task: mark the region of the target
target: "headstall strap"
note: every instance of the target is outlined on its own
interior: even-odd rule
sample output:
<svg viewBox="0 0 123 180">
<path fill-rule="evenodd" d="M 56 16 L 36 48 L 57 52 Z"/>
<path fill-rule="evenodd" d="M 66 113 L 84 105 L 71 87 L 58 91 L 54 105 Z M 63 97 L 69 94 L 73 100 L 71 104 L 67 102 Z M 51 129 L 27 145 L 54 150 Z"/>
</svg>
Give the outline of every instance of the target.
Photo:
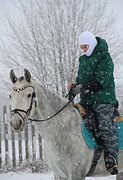
<svg viewBox="0 0 123 180">
<path fill-rule="evenodd" d="M 20 114 L 20 112 L 24 112 L 28 117 L 30 113 L 32 108 L 33 102 L 36 102 L 35 103 L 35 107 L 36 105 L 36 103 L 37 102 L 33 101 L 33 97 L 34 99 L 36 95 L 35 94 L 35 88 L 33 86 L 29 85 L 26 85 L 20 88 L 13 87 L 13 90 L 18 92 L 21 91 L 22 91 L 29 87 L 33 88 L 32 96 L 30 105 L 28 109 L 27 110 L 27 111 L 20 109 L 16 109 L 12 110 L 12 116 L 16 113 L 20 115 L 23 120 L 23 122 L 25 118 Z"/>
<path fill-rule="evenodd" d="M 20 88 L 13 87 L 13 90 L 18 92 L 21 91 L 22 91 L 29 87 L 33 87 L 29 85 L 24 85 L 26 86 L 23 86 Z"/>
</svg>

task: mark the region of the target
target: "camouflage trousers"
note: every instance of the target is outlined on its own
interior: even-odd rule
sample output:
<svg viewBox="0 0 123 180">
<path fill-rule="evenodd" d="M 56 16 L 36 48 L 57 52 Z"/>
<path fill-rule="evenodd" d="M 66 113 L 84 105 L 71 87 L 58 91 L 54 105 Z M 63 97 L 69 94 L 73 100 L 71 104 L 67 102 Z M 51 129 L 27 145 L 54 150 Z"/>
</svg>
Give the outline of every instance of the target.
<svg viewBox="0 0 123 180">
<path fill-rule="evenodd" d="M 98 122 L 98 125 L 100 136 L 104 146 L 104 160 L 109 154 L 113 156 L 114 156 L 118 163 L 118 142 L 119 138 L 118 133 L 118 127 L 115 120 L 114 113 L 114 106 L 110 104 L 94 104 L 93 106 L 92 104 L 92 108 L 96 113 L 97 118 Z"/>
<path fill-rule="evenodd" d="M 102 146 L 103 143 L 104 149 L 104 159 L 110 155 L 114 156 L 118 163 L 118 142 L 119 138 L 118 133 L 118 127 L 115 120 L 114 113 L 114 106 L 110 104 L 95 104 L 90 106 L 86 108 L 85 107 L 87 114 L 84 120 L 84 121 L 87 127 L 94 135 L 94 136 L 98 143 L 98 145 L 100 140 Z"/>
</svg>

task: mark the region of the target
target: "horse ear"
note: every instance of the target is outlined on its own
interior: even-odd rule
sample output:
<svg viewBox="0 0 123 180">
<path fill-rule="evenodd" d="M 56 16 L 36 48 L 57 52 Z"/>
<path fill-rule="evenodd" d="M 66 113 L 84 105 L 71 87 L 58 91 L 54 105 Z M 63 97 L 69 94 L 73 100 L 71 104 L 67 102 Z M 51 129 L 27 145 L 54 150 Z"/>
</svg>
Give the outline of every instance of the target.
<svg viewBox="0 0 123 180">
<path fill-rule="evenodd" d="M 10 78 L 13 83 L 17 83 L 16 82 L 18 79 L 15 74 L 13 70 L 11 70 L 10 73 Z"/>
<path fill-rule="evenodd" d="M 27 82 L 31 82 L 31 76 L 30 72 L 26 69 L 24 69 L 24 72 L 25 78 Z"/>
</svg>

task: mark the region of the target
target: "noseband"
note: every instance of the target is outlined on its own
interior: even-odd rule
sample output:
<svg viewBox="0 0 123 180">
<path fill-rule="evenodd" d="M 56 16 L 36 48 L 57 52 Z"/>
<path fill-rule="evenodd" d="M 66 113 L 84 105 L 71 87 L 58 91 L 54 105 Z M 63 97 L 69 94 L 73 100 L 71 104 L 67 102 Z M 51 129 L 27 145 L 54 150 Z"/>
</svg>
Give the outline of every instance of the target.
<svg viewBox="0 0 123 180">
<path fill-rule="evenodd" d="M 13 88 L 15 92 L 16 90 L 18 92 L 23 90 L 29 87 L 33 88 L 33 90 L 31 98 L 31 102 L 29 108 L 27 110 L 19 109 L 14 109 L 10 112 L 12 112 L 11 117 L 15 114 L 18 114 L 22 119 L 25 125 L 25 119 L 20 112 L 22 112 L 26 114 L 26 118 L 27 117 L 29 116 L 32 109 L 32 106 L 35 101 L 35 106 L 36 108 L 36 104 L 35 97 L 36 97 L 35 88 L 32 86 L 28 86 L 30 85 L 26 86 L 25 86 L 21 88 Z"/>
</svg>

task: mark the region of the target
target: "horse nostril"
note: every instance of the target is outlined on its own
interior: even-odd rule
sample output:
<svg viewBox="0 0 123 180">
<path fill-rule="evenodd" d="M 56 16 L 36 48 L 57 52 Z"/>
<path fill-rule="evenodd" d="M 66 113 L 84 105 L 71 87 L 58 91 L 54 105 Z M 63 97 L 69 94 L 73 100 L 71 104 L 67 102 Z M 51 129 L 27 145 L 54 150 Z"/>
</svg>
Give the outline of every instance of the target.
<svg viewBox="0 0 123 180">
<path fill-rule="evenodd" d="M 12 122 L 10 120 L 10 124 L 12 127 Z"/>
<path fill-rule="evenodd" d="M 19 121 L 20 125 L 22 125 L 22 121 L 20 119 Z"/>
<path fill-rule="evenodd" d="M 23 126 L 23 121 L 20 119 L 12 119 L 10 122 L 10 124 L 12 128 L 14 131 L 18 131 L 18 132 L 22 130 Z"/>
</svg>

